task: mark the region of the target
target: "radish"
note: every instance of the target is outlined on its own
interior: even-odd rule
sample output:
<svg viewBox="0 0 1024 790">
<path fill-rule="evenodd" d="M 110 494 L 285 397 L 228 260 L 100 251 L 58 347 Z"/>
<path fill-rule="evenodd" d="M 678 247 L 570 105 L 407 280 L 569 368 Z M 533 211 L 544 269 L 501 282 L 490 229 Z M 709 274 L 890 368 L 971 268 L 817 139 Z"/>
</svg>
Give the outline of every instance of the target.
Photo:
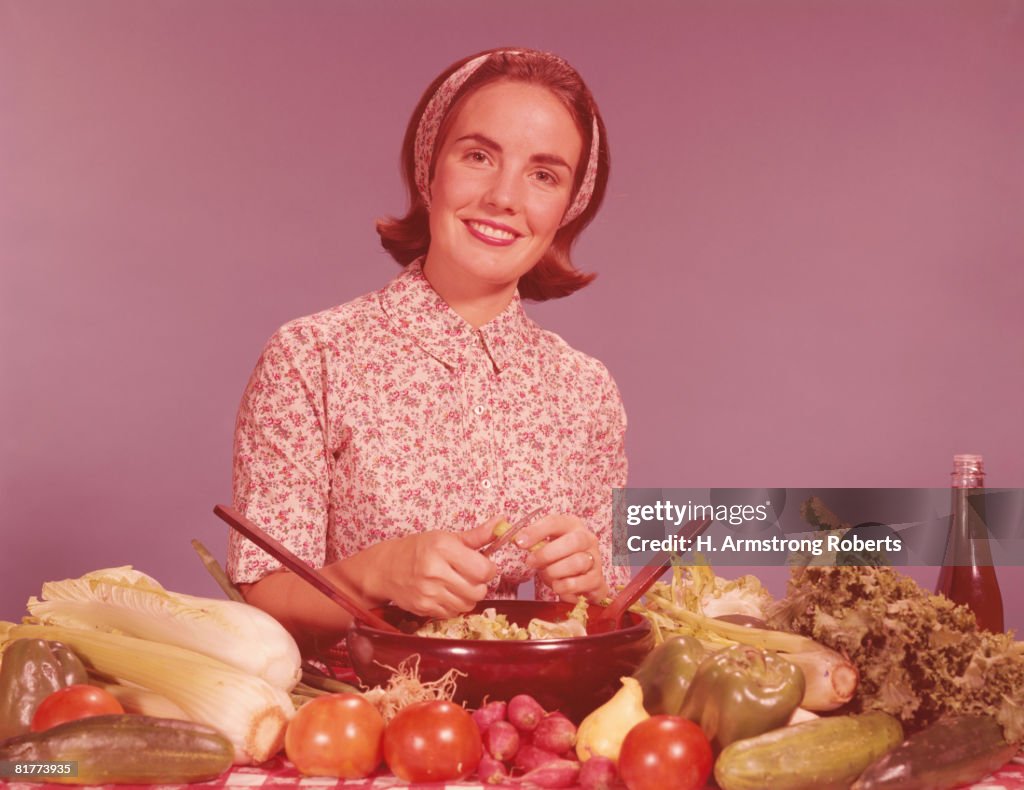
<svg viewBox="0 0 1024 790">
<path fill-rule="evenodd" d="M 512 759 L 520 749 L 520 738 L 519 733 L 513 725 L 506 721 L 496 721 L 489 727 L 484 735 L 484 742 L 488 753 L 497 760 L 504 761 Z"/>
<path fill-rule="evenodd" d="M 487 730 L 495 721 L 504 721 L 506 717 L 507 704 L 503 701 L 494 701 L 486 704 L 472 713 L 473 719 L 483 735 Z"/>
<path fill-rule="evenodd" d="M 513 760 L 513 766 L 517 769 L 524 772 L 530 772 L 552 761 L 558 761 L 562 759 L 557 755 L 539 748 L 531 744 L 521 744 Z"/>
<path fill-rule="evenodd" d="M 544 709 L 533 697 L 523 694 L 515 696 L 508 702 L 507 711 L 508 720 L 518 729 L 522 731 L 533 731 L 538 725 L 545 715 Z"/>
<path fill-rule="evenodd" d="M 528 787 L 551 788 L 563 788 L 570 787 L 576 784 L 580 773 L 580 763 L 570 760 L 556 759 L 547 762 L 531 770 L 519 778 L 518 782 Z"/>
<path fill-rule="evenodd" d="M 601 756 L 594 756 L 584 762 L 580 769 L 578 780 L 581 790 L 609 790 L 622 785 L 619 781 L 614 761 L 607 757 Z"/>
<path fill-rule="evenodd" d="M 508 772 L 504 763 L 485 753 L 481 758 L 477 770 L 478 776 L 482 783 L 487 784 L 504 784 L 508 779 Z"/>
<path fill-rule="evenodd" d="M 562 714 L 557 712 L 549 714 L 541 720 L 535 729 L 532 742 L 537 747 L 556 754 L 561 754 L 567 752 L 575 745 L 577 729 L 573 723 Z"/>
</svg>

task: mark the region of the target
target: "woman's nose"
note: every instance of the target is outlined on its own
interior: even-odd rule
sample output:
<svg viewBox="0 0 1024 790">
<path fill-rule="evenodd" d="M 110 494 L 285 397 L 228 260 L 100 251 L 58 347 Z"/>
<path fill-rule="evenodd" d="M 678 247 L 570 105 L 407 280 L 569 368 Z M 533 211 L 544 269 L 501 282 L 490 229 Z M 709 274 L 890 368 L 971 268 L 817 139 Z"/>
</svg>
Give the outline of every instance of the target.
<svg viewBox="0 0 1024 790">
<path fill-rule="evenodd" d="M 505 168 L 495 172 L 484 197 L 486 204 L 504 212 L 511 213 L 518 209 L 521 198 L 519 182 L 513 173 Z"/>
</svg>

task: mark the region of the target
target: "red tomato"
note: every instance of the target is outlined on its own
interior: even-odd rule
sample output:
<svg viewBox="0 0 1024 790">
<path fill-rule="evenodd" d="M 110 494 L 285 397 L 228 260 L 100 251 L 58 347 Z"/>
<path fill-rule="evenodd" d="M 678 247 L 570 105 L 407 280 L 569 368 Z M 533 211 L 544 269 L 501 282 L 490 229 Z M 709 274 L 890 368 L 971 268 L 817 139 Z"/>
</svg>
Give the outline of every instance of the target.
<svg viewBox="0 0 1024 790">
<path fill-rule="evenodd" d="M 31 731 L 36 732 L 44 731 L 63 723 L 93 716 L 124 713 L 123 707 L 113 695 L 101 688 L 85 684 L 75 684 L 53 692 L 43 699 L 35 711 L 30 726 Z"/>
<path fill-rule="evenodd" d="M 469 713 L 459 705 L 446 701 L 434 700 L 412 704 L 398 712 L 387 726 L 384 737 L 384 757 L 391 771 L 399 778 L 409 782 L 444 782 L 464 779 L 476 769 L 482 755 L 482 743 L 479 729 Z"/>
<path fill-rule="evenodd" d="M 359 694 L 345 693 L 318 697 L 302 705 L 288 725 L 285 738 L 285 750 L 288 758 L 301 774 L 356 779 L 364 778 L 376 769 L 382 758 L 382 738 L 385 727 L 384 719 L 374 706 Z"/>
<path fill-rule="evenodd" d="M 629 790 L 693 790 L 704 787 L 711 773 L 713 756 L 709 742 L 699 726 L 678 716 L 659 715 L 641 721 L 630 730 L 623 742 L 619 757 L 618 771 Z"/>
</svg>

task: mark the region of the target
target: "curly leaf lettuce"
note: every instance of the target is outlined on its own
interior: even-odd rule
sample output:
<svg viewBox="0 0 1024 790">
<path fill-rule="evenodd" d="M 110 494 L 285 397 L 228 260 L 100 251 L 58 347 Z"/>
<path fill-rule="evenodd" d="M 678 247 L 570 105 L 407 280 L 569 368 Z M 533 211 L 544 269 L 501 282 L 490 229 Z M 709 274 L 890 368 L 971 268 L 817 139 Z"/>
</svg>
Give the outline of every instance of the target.
<svg viewBox="0 0 1024 790">
<path fill-rule="evenodd" d="M 786 597 L 770 608 L 771 624 L 800 633 L 848 655 L 860 671 L 861 683 L 853 704 L 859 710 L 878 709 L 897 716 L 909 730 L 921 729 L 945 714 L 987 714 L 997 716 L 1009 741 L 1024 740 L 1024 645 L 1014 641 L 1012 634 L 995 634 L 980 630 L 970 609 L 921 589 L 914 580 L 885 567 L 810 567 L 793 570 Z"/>
</svg>

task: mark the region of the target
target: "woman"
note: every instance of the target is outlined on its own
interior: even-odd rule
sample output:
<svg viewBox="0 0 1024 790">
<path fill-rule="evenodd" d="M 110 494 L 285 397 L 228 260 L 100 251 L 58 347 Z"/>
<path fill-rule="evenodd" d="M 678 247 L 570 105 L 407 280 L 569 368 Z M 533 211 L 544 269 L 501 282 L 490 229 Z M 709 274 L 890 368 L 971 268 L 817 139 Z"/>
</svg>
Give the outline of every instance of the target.
<svg viewBox="0 0 1024 790">
<path fill-rule="evenodd" d="M 578 74 L 559 57 L 530 50 L 492 50 L 454 64 L 430 85 L 410 120 L 401 158 L 411 201 L 406 217 L 378 222 L 382 244 L 406 269 L 380 292 L 286 325 L 268 342 L 243 398 L 235 430 L 234 506 L 369 606 L 391 601 L 412 612 L 444 618 L 466 611 L 483 598 L 514 597 L 519 584 L 534 575 L 540 597 L 599 600 L 628 579 L 628 569 L 612 565 L 611 488 L 625 485 L 624 414 L 617 389 L 603 366 L 532 323 L 521 309 L 520 297 L 540 300 L 568 295 L 594 278 L 574 270 L 568 256 L 572 243 L 598 210 L 608 177 L 607 143 L 596 105 Z M 250 602 L 272 613 L 307 647 L 316 640 L 336 639 L 350 624 L 350 616 L 235 533 L 229 541 L 228 570 Z M 545 513 L 490 559 L 479 553 L 501 519 L 516 520 L 539 506 Z"/>
</svg>

